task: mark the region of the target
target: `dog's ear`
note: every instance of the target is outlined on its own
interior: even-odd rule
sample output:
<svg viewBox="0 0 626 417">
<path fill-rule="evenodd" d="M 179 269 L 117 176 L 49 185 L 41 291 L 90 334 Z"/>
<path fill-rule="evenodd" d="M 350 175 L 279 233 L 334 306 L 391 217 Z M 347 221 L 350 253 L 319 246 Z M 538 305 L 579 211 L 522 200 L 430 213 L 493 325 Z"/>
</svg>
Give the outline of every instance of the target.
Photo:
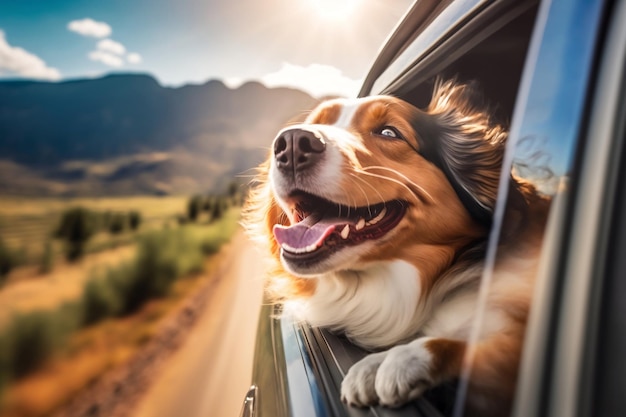
<svg viewBox="0 0 626 417">
<path fill-rule="evenodd" d="M 488 110 L 479 109 L 474 101 L 475 94 L 471 86 L 450 81 L 437 83 L 430 103 L 425 112 L 417 111 L 412 124 L 417 133 L 420 153 L 444 172 L 459 197 L 472 216 L 479 222 L 489 226 L 491 222 L 493 209 L 495 205 L 507 131 L 498 125 L 491 122 Z"/>
</svg>

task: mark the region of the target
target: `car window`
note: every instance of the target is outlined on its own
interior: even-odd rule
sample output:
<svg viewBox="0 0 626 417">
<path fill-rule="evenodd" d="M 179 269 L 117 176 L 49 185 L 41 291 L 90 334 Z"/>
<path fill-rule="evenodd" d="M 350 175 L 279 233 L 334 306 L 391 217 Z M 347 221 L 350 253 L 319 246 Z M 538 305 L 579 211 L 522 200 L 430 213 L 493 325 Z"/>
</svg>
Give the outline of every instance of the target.
<svg viewBox="0 0 626 417">
<path fill-rule="evenodd" d="M 507 172 L 509 166 L 519 176 L 536 184 L 541 192 L 555 199 L 567 184 L 575 169 L 575 152 L 579 145 L 580 131 L 586 122 L 584 109 L 588 99 L 587 93 L 592 84 L 595 48 L 600 34 L 599 30 L 602 13 L 602 4 L 579 1 L 553 1 L 542 3 L 535 32 L 513 118 L 509 140 L 509 150 L 503 171 Z M 495 221 L 487 257 L 487 264 L 482 284 L 485 288 L 492 284 L 493 270 L 498 257 L 501 235 L 500 228 L 503 218 L 511 208 L 506 199 L 508 182 L 503 174 L 495 216 Z M 484 323 L 477 323 L 472 337 L 477 338 Z M 471 366 L 465 371 L 468 376 L 472 371 Z M 471 352 L 467 362 L 472 363 Z"/>
<path fill-rule="evenodd" d="M 556 204 L 576 179 L 577 154 L 583 145 L 581 132 L 586 126 L 586 109 L 593 84 L 596 48 L 602 34 L 603 5 L 599 2 L 554 0 L 539 2 L 491 2 L 487 4 L 476 4 L 471 21 L 466 24 L 461 23 L 455 32 L 443 34 L 435 50 L 413 49 L 418 54 L 407 68 L 399 68 L 409 60 L 397 59 L 373 85 L 373 91 L 398 95 L 422 107 L 428 97 L 436 76 L 464 81 L 477 81 L 488 102 L 494 104 L 497 120 L 510 121 L 510 131 L 500 187 L 481 290 L 482 308 L 493 277 L 493 269 L 500 256 L 498 248 L 506 237 L 501 234 L 502 219 L 512 212 L 511 199 L 506 200 L 509 190 L 508 172 L 535 184 L 540 193 L 552 201 L 547 217 L 559 217 L 564 204 Z M 469 377 L 472 372 L 472 351 L 465 360 L 468 365 L 460 382 L 454 415 L 463 415 Z M 477 340 L 485 323 L 478 319 L 469 340 Z M 543 334 L 545 343 L 549 343 L 549 335 Z M 535 415 L 524 411 L 518 415 Z"/>
</svg>

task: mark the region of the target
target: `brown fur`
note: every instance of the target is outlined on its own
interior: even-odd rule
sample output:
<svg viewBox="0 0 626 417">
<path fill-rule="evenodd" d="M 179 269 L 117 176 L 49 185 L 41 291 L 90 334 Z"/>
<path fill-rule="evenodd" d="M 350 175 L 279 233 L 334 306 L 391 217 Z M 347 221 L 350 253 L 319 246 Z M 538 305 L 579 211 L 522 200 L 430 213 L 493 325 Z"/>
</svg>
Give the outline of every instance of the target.
<svg viewBox="0 0 626 417">
<path fill-rule="evenodd" d="M 422 112 L 396 98 L 379 97 L 363 102 L 355 113 L 349 131 L 361 141 L 356 144 L 338 144 L 344 156 L 339 186 L 344 192 L 333 201 L 354 207 L 398 199 L 406 200 L 410 206 L 401 222 L 370 253 L 361 254 L 360 262 L 404 259 L 420 271 L 421 305 L 438 304 L 460 289 L 479 286 L 488 230 L 468 213 L 444 172 L 420 154 L 420 144 L 425 139 L 411 121 L 426 118 L 442 129 L 441 144 L 451 175 L 464 185 L 481 205 L 492 211 L 495 205 L 507 131 L 491 122 L 487 111 L 477 110 L 472 102 L 469 87 L 449 82 L 439 84 L 427 109 Z M 536 266 L 549 200 L 539 195 L 533 185 L 511 177 L 509 207 L 501 234 L 506 238 L 500 248 L 492 285 L 489 291 L 488 307 L 505 313 L 506 327 L 504 331 L 487 335 L 471 348 L 472 356 L 466 356 L 468 346 L 464 340 L 441 338 L 430 340 L 426 345 L 433 355 L 432 378 L 438 382 L 459 377 L 464 361 L 471 357 L 472 370 L 468 406 L 479 415 L 504 415 L 508 412 L 514 390 L 521 347 L 531 297 Z M 271 271 L 267 290 L 274 302 L 311 297 L 316 291 L 317 280 L 297 277 L 286 272 L 279 262 L 280 248 L 272 234 L 274 224 L 288 225 L 290 213 L 280 207 L 270 187 L 269 162 L 260 167 L 257 187 L 250 196 L 245 212 L 245 222 L 252 236 L 267 247 L 276 264 Z M 340 118 L 342 102 L 332 101 L 321 105 L 308 116 L 306 124 L 333 124 Z M 371 134 L 383 122 L 398 129 L 407 142 L 384 140 Z"/>
</svg>

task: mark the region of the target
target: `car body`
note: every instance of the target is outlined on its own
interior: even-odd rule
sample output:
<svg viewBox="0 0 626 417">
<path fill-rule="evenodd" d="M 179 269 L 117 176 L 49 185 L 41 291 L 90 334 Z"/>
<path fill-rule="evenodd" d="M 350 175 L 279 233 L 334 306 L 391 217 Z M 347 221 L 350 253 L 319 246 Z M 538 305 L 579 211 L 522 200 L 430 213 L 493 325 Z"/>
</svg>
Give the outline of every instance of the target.
<svg viewBox="0 0 626 417">
<path fill-rule="evenodd" d="M 536 291 L 528 323 L 513 412 L 514 416 L 626 416 L 626 365 L 621 356 L 626 350 L 626 255 L 626 164 L 624 160 L 624 138 L 626 134 L 626 2 L 577 0 L 459 0 L 455 1 L 417 0 L 402 19 L 373 64 L 358 95 L 393 94 L 422 108 L 428 102 L 435 78 L 476 81 L 494 110 L 494 118 L 510 124 L 510 133 L 503 169 L 534 182 L 553 199 L 542 247 Z M 399 409 L 346 407 L 340 400 L 340 384 L 348 368 L 367 353 L 337 335 L 280 317 L 280 306 L 265 305 L 262 312 L 258 330 L 253 381 L 241 414 L 247 416 L 377 416 L 381 417 L 463 415 L 467 377 L 471 372 L 471 365 L 460 380 L 435 389 L 422 398 Z M 499 228 L 507 209 L 506 200 L 508 181 L 501 181 L 482 285 L 489 285 L 490 273 L 497 255 Z"/>
</svg>

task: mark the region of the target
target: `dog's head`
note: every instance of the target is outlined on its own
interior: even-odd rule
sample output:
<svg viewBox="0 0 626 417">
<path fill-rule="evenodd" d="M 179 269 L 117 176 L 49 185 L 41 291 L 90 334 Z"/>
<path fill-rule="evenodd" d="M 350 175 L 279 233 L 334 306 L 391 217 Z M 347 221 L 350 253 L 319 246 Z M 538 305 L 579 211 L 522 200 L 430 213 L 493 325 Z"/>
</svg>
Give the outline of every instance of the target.
<svg viewBox="0 0 626 417">
<path fill-rule="evenodd" d="M 257 218 L 248 222 L 262 223 L 261 233 L 270 242 L 272 251 L 289 273 L 304 278 L 332 271 L 358 270 L 371 263 L 390 260 L 403 260 L 416 266 L 422 274 L 436 274 L 450 265 L 459 249 L 486 233 L 494 206 L 506 132 L 490 122 L 488 115 L 472 106 L 467 86 L 449 82 L 437 84 L 430 105 L 423 111 L 406 102 L 390 96 L 330 100 L 319 105 L 304 122 L 281 130 L 273 142 L 270 156 L 261 175 L 261 186 L 252 198 L 251 207 Z"/>
</svg>

